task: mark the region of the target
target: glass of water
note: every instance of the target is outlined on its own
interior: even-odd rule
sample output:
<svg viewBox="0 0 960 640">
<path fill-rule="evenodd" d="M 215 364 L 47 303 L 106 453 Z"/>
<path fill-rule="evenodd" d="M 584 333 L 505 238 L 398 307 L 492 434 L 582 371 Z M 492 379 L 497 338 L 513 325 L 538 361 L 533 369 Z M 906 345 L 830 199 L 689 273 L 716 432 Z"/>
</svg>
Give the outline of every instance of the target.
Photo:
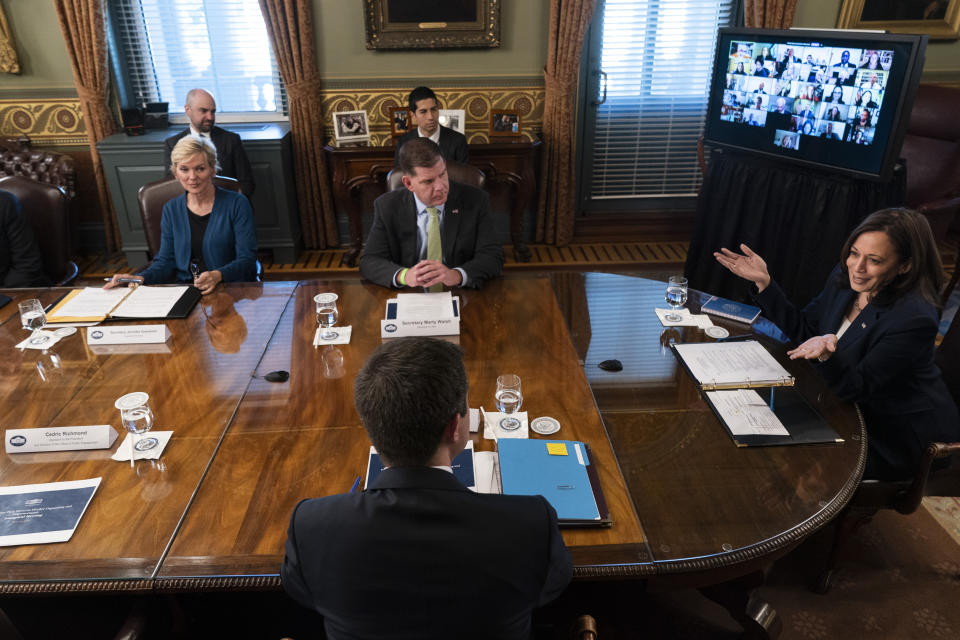
<svg viewBox="0 0 960 640">
<path fill-rule="evenodd" d="M 35 345 L 39 346 L 47 343 L 51 340 L 49 336 L 40 332 L 46 325 L 47 320 L 44 309 L 41 303 L 38 299 L 31 299 L 19 304 L 19 310 L 23 329 L 33 331 L 29 341 L 31 345 Z"/>
<path fill-rule="evenodd" d="M 680 322 L 684 318 L 677 312 L 687 303 L 688 283 L 687 279 L 681 276 L 671 276 L 668 281 L 667 287 L 665 293 L 666 302 L 671 306 L 672 311 L 664 316 L 669 322 Z"/>
<path fill-rule="evenodd" d="M 339 314 L 337 305 L 338 295 L 333 293 L 323 293 L 315 296 L 314 301 L 316 305 L 316 314 L 317 322 L 321 329 L 320 337 L 324 340 L 334 340 L 339 336 L 338 332 L 332 330 L 332 327 L 336 325 L 339 319 Z"/>
<path fill-rule="evenodd" d="M 513 374 L 505 374 L 497 377 L 497 387 L 495 395 L 495 400 L 499 411 L 506 415 L 499 423 L 500 428 L 507 431 L 512 431 L 519 428 L 521 424 L 520 420 L 512 416 L 522 407 L 523 400 L 520 377 Z"/>
<path fill-rule="evenodd" d="M 148 403 L 150 397 L 144 392 L 133 392 L 120 397 L 115 403 L 115 407 L 120 410 L 122 423 L 126 430 L 131 433 L 131 467 L 134 466 L 135 451 L 148 451 L 158 445 L 158 440 L 152 437 L 140 438 L 152 428 L 154 421 L 154 417 Z"/>
</svg>

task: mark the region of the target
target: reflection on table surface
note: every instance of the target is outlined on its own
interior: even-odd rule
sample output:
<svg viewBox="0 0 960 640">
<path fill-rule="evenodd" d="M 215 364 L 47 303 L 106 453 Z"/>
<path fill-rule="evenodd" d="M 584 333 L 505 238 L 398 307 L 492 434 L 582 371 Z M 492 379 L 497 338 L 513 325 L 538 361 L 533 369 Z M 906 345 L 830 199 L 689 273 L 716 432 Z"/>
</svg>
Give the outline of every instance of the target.
<svg viewBox="0 0 960 640">
<path fill-rule="evenodd" d="M 369 444 L 353 406 L 352 381 L 369 353 L 380 343 L 379 324 L 386 300 L 397 293 L 355 280 L 226 285 L 202 300 L 187 319 L 167 321 L 172 336 L 163 353 L 98 353 L 84 344 L 83 331 L 56 344 L 48 353 L 12 349 L 24 336 L 15 306 L 18 300 L 38 296 L 46 306 L 64 290 L 8 291 L 16 299 L 0 310 L 0 398 L 0 429 L 120 423 L 112 402 L 127 391 L 148 391 L 156 417 L 155 429 L 176 431 L 160 461 L 138 462 L 136 468 L 109 460 L 110 450 L 0 455 L 0 483 L 8 485 L 102 477 L 101 487 L 68 543 L 0 548 L 0 591 L 24 588 L 12 582 L 61 581 L 56 588 L 71 589 L 74 581 L 112 581 L 110 589 L 143 589 L 167 580 L 167 588 L 218 588 L 236 584 L 276 586 L 289 514 L 299 499 L 345 492 L 365 469 Z M 663 304 L 664 283 L 625 275 L 569 273 L 512 276 L 492 281 L 481 291 L 458 291 L 462 304 L 461 345 L 470 382 L 469 405 L 493 407 L 496 376 L 516 372 L 524 382 L 524 408 L 530 417 L 552 415 L 563 427 L 554 437 L 590 442 L 615 524 L 607 529 L 563 531 L 580 576 L 631 575 L 707 571 L 782 553 L 844 506 L 862 468 L 861 426 L 853 408 L 836 401 L 806 364 L 785 361 L 783 344 L 765 335 L 762 341 L 798 378 L 798 388 L 847 441 L 843 445 L 736 448 L 668 347 L 670 341 L 704 340 L 699 328 L 662 329 L 652 309 Z M 313 295 L 327 291 L 339 294 L 340 324 L 354 327 L 349 345 L 311 347 L 316 324 Z M 268 383 L 262 375 L 277 369 L 291 372 L 287 383 Z M 622 372 L 604 372 L 595 365 L 613 357 L 624 363 Z M 714 319 L 735 334 L 750 328 Z M 493 444 L 474 436 L 477 449 L 491 449 Z M 691 310 L 701 298 L 691 291 Z"/>
</svg>

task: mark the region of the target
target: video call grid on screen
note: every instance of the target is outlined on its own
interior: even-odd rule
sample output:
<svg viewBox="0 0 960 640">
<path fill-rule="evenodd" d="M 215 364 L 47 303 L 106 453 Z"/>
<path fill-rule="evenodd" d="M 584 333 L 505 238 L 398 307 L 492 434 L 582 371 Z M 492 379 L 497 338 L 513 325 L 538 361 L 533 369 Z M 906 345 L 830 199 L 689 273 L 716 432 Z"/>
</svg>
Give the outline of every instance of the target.
<svg viewBox="0 0 960 640">
<path fill-rule="evenodd" d="M 815 43 L 803 44 L 734 40 L 730 42 L 721 120 L 748 126 L 766 127 L 768 113 L 790 116 L 786 127 L 773 127 L 770 134 L 777 147 L 799 150 L 807 136 L 871 146 L 880 115 L 886 82 L 895 57 L 894 50 L 821 46 Z"/>
<path fill-rule="evenodd" d="M 895 34 L 871 34 L 837 31 L 786 31 L 724 28 L 719 33 L 704 136 L 705 143 L 759 153 L 826 169 L 834 169 L 864 177 L 886 178 L 894 169 L 916 86 L 922 70 L 927 37 Z"/>
</svg>

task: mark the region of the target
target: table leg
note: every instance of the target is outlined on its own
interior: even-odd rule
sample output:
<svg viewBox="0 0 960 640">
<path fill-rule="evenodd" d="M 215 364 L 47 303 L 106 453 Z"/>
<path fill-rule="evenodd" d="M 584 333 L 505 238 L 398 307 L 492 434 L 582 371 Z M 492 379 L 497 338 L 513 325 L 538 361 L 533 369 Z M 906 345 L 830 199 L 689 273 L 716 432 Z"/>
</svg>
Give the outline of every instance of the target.
<svg viewBox="0 0 960 640">
<path fill-rule="evenodd" d="M 698 590 L 708 598 L 724 607 L 744 629 L 745 637 L 766 640 L 778 638 L 782 630 L 782 622 L 775 609 L 757 595 L 756 591 L 764 582 L 764 571 L 758 570 L 739 578 L 708 587 L 703 587 Z"/>
</svg>

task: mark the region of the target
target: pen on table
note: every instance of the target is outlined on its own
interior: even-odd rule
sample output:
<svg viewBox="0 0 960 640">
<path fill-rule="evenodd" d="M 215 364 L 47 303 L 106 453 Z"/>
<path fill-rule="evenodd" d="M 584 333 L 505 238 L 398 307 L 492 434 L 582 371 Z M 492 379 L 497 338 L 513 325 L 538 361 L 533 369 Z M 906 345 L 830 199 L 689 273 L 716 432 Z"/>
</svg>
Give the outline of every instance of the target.
<svg viewBox="0 0 960 640">
<path fill-rule="evenodd" d="M 127 277 L 120 277 L 122 278 L 117 278 L 116 283 L 138 283 L 141 281 L 137 278 Z M 106 282 L 110 282 L 114 279 L 112 277 L 108 277 L 103 279 Z"/>
<path fill-rule="evenodd" d="M 361 480 L 361 476 L 357 476 L 350 490 L 350 494 L 351 493 L 355 492 L 358 487 Z"/>
<path fill-rule="evenodd" d="M 733 335 L 722 338 L 717 339 L 718 342 L 725 341 L 736 341 L 752 339 L 754 337 L 753 334 L 740 334 L 736 335 Z"/>
<path fill-rule="evenodd" d="M 67 293 L 65 293 L 52 302 L 48 306 L 44 308 L 44 313 L 47 313 L 62 300 L 66 297 Z"/>
</svg>

